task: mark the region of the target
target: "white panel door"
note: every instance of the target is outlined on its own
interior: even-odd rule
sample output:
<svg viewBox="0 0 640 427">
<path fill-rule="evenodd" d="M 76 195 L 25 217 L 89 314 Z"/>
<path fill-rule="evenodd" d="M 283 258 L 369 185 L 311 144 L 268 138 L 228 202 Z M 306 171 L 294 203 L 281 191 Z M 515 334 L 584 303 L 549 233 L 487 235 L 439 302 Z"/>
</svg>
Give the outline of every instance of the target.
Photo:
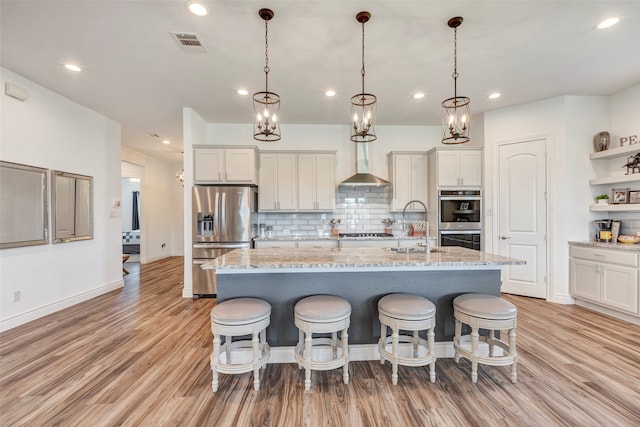
<svg viewBox="0 0 640 427">
<path fill-rule="evenodd" d="M 545 198 L 546 186 L 546 139 L 540 139 L 499 145 L 499 176 L 497 196 L 498 210 L 499 251 L 501 255 L 525 260 L 527 265 L 517 266 L 504 266 L 502 292 L 541 298 L 547 298 L 546 269 L 546 202 Z"/>
</svg>

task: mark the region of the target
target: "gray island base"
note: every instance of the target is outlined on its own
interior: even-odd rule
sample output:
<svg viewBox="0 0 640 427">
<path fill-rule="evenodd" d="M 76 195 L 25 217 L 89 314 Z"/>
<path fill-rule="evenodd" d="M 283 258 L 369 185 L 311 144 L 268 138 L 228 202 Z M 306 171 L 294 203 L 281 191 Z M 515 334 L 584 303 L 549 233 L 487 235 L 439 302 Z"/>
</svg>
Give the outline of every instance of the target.
<svg viewBox="0 0 640 427">
<path fill-rule="evenodd" d="M 523 261 L 457 247 L 445 247 L 429 253 L 399 253 L 386 249 L 376 248 L 236 250 L 203 265 L 203 269 L 216 269 L 218 302 L 237 297 L 256 297 L 268 301 L 272 307 L 271 324 L 267 331 L 267 339 L 272 347 L 293 347 L 298 340 L 298 331 L 294 324 L 294 305 L 301 299 L 309 295 L 328 294 L 340 296 L 349 301 L 352 307 L 349 345 L 376 346 L 380 333 L 380 324 L 378 320 L 377 301 L 389 293 L 404 292 L 422 296 L 436 304 L 436 341 L 451 343 L 454 334 L 453 299 L 460 294 L 472 292 L 500 295 L 501 270 L 504 265 L 522 265 Z"/>
</svg>

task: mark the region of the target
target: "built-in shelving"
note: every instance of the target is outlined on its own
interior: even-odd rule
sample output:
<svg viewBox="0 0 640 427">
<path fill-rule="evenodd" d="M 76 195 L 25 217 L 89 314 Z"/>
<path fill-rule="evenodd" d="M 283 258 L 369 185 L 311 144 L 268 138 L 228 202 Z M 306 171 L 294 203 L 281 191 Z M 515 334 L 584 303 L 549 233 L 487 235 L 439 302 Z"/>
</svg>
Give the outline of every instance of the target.
<svg viewBox="0 0 640 427">
<path fill-rule="evenodd" d="M 621 184 L 635 182 L 640 182 L 640 174 L 632 174 L 628 175 L 618 175 L 602 177 L 598 178 L 594 178 L 590 180 L 590 185 L 616 184 Z"/>
<path fill-rule="evenodd" d="M 594 204 L 589 207 L 592 212 L 613 212 L 634 211 L 640 211 L 640 204 Z"/>
<path fill-rule="evenodd" d="M 640 144 L 631 145 L 613 148 L 611 149 L 593 153 L 590 154 L 590 160 L 605 159 L 611 159 L 616 158 L 625 157 L 633 153 L 640 152 Z"/>
</svg>

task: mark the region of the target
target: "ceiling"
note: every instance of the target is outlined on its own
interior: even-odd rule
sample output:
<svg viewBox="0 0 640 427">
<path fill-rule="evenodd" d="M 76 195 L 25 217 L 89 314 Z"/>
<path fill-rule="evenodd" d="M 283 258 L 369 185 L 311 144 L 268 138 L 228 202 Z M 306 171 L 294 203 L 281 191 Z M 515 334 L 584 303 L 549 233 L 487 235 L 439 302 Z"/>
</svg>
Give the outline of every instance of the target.
<svg viewBox="0 0 640 427">
<path fill-rule="evenodd" d="M 276 13 L 269 25 L 269 87 L 282 98 L 280 115 L 285 139 L 287 124 L 349 124 L 349 97 L 361 91 L 361 25 L 354 19 L 357 12 L 368 9 L 373 16 L 365 26 L 366 91 L 378 96 L 378 125 L 440 125 L 441 101 L 453 95 L 453 31 L 446 24 L 450 17 L 463 16 L 464 22 L 458 30 L 458 94 L 470 97 L 472 115 L 560 95 L 609 95 L 640 82 L 640 1 L 476 1 L 337 0 L 205 1 L 210 13 L 202 18 L 187 12 L 184 0 L 145 0 L 0 1 L 0 65 L 122 124 L 122 144 L 173 164 L 182 160 L 182 107 L 192 107 L 209 123 L 247 123 L 247 143 L 251 145 L 252 93 L 264 90 L 264 23 L 256 11 L 269 6 Z M 179 45 L 170 32 L 197 33 L 207 51 L 189 51 Z M 622 16 L 621 23 L 607 30 L 594 30 L 595 23 L 611 15 Z M 84 71 L 75 74 L 62 66 L 69 61 L 78 64 Z M 496 101 L 487 99 L 491 92 L 503 93 Z M 411 95 L 421 90 L 426 96 L 416 101 Z M 334 98 L 323 95 L 328 88 L 337 91 Z M 247 88 L 250 96 L 240 96 L 235 91 Z M 173 142 L 164 146 L 163 138 Z"/>
</svg>

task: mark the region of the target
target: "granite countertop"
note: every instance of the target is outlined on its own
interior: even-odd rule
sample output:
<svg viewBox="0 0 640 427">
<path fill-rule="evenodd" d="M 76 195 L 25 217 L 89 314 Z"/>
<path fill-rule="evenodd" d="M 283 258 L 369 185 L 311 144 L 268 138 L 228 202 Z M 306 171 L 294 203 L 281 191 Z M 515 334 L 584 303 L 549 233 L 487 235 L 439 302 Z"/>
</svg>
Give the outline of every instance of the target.
<svg viewBox="0 0 640 427">
<path fill-rule="evenodd" d="M 640 244 L 622 243 L 610 243 L 590 241 L 569 241 L 569 245 L 588 247 L 617 250 L 631 251 L 640 252 Z"/>
<path fill-rule="evenodd" d="M 287 236 L 280 235 L 269 238 L 263 238 L 257 237 L 252 240 L 259 241 L 306 241 L 329 240 L 333 241 L 346 240 L 367 240 L 371 241 L 382 240 L 388 240 L 392 241 L 397 240 L 425 240 L 425 236 L 402 236 L 374 237 L 365 236 L 361 237 L 337 237 L 326 235 L 328 236 L 299 236 L 297 235 Z"/>
<path fill-rule="evenodd" d="M 360 269 L 375 270 L 375 269 L 422 270 L 442 269 L 446 270 L 479 268 L 486 269 L 495 269 L 505 265 L 524 265 L 525 261 L 459 247 L 448 247 L 434 248 L 430 254 L 423 252 L 395 252 L 387 248 L 347 248 L 319 249 L 315 248 L 303 249 L 237 249 L 209 262 L 202 264 L 202 269 L 214 269 L 220 274 L 246 272 L 278 272 L 284 270 L 351 270 L 356 271 Z"/>
</svg>

